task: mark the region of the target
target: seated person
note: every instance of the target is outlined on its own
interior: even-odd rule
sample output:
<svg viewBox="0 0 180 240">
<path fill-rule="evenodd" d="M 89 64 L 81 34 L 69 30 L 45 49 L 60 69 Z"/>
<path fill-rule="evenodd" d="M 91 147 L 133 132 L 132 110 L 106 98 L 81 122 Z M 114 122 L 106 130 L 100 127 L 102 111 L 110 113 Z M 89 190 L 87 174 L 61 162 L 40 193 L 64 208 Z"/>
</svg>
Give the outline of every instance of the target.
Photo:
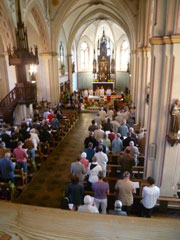
<svg viewBox="0 0 180 240">
<path fill-rule="evenodd" d="M 124 211 L 122 211 L 121 207 L 122 209 L 122 202 L 120 200 L 116 200 L 114 204 L 114 210 L 109 210 L 109 212 L 107 213 L 114 215 L 128 216 L 126 215 L 128 214 Z"/>
<path fill-rule="evenodd" d="M 1 175 L 0 177 L 0 181 L 8 183 L 10 181 L 12 181 L 14 184 L 14 175 L 15 163 L 14 163 L 10 160 L 11 154 L 8 152 L 6 152 L 4 156 L 4 158 L 0 159 L 0 171 Z"/>
<path fill-rule="evenodd" d="M 97 208 L 94 204 L 94 197 L 93 199 L 90 195 L 86 195 L 84 198 L 84 205 L 78 207 L 78 211 L 80 212 L 95 213 L 99 213 L 98 209 Z"/>
<path fill-rule="evenodd" d="M 4 158 L 5 153 L 9 152 L 10 154 L 10 150 L 6 148 L 6 146 L 5 142 L 1 142 L 0 147 L 1 147 L 0 150 L 0 159 L 3 158 Z"/>
<path fill-rule="evenodd" d="M 9 134 L 6 133 L 6 129 L 4 129 L 3 128 L 2 133 L 0 137 L 2 142 L 4 142 L 7 148 L 11 148 L 11 136 L 10 138 Z"/>
</svg>

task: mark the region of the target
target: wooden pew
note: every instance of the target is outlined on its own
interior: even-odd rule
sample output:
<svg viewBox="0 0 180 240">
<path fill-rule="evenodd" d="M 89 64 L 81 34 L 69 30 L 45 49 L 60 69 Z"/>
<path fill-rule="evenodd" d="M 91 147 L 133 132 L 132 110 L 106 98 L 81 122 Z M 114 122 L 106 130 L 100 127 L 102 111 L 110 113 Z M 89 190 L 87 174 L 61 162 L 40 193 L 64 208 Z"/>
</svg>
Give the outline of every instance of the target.
<svg viewBox="0 0 180 240">
<path fill-rule="evenodd" d="M 107 176 L 118 177 L 120 176 L 121 169 L 121 165 L 117 164 L 107 164 Z M 134 177 L 135 178 L 139 178 L 137 179 L 143 178 L 144 168 L 143 166 L 133 166 L 132 169 L 132 173 Z"/>
<path fill-rule="evenodd" d="M 15 187 L 14 184 L 13 185 L 10 181 L 9 183 L 0 182 L 0 199 L 7 200 L 14 200 Z"/>
<path fill-rule="evenodd" d="M 15 185 L 17 189 L 17 190 L 21 190 L 22 191 L 26 185 L 27 183 L 27 175 L 24 171 L 22 167 L 21 169 L 15 169 L 14 173 Z"/>
<path fill-rule="evenodd" d="M 178 206 L 180 209 L 180 198 L 166 197 L 160 196 L 158 199 L 158 201 L 160 205 L 159 210 L 160 208 L 160 212 L 166 212 L 169 205 L 171 205 Z"/>
</svg>

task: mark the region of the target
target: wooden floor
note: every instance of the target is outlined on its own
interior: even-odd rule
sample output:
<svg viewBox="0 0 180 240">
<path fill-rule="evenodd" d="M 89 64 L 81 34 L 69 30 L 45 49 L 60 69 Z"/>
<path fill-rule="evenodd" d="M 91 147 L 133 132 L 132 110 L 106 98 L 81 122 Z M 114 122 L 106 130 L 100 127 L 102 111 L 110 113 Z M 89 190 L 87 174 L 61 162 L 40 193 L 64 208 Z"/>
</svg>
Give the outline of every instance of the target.
<svg viewBox="0 0 180 240">
<path fill-rule="evenodd" d="M 15 204 L 1 201 L 0 204 L 0 239 L 30 239 L 34 240 L 39 239 L 48 239 L 81 240 L 119 240 L 117 239 L 126 240 L 168 240 L 180 240 L 180 219 L 151 219 L 132 217 L 127 217 L 97 214 L 92 214 L 73 212 L 63 210 L 48 208 L 31 206 L 19 204 Z"/>
</svg>

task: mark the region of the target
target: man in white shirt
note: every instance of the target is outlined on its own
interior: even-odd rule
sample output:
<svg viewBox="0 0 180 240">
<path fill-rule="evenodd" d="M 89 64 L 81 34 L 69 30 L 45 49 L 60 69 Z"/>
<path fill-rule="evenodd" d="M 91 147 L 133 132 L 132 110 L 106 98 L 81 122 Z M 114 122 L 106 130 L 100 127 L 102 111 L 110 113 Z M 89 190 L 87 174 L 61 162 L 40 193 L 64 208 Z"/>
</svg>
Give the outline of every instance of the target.
<svg viewBox="0 0 180 240">
<path fill-rule="evenodd" d="M 103 106 L 99 112 L 99 116 L 101 117 L 101 121 L 104 122 L 105 122 L 106 113 L 103 109 Z"/>
<path fill-rule="evenodd" d="M 99 212 L 96 206 L 93 205 L 94 197 L 93 199 L 90 195 L 86 195 L 84 198 L 84 205 L 83 205 L 78 208 L 78 212 L 82 212 L 93 213 L 99 213 Z"/>
<path fill-rule="evenodd" d="M 97 158 L 97 162 L 102 168 L 103 174 L 105 178 L 106 176 L 106 169 L 108 160 L 107 153 L 106 155 L 103 151 L 103 147 L 100 145 L 98 149 L 98 154 L 97 152 L 94 156 Z"/>
<path fill-rule="evenodd" d="M 111 100 L 111 89 L 109 87 L 106 91 L 107 99 L 108 102 L 112 101 Z"/>
<path fill-rule="evenodd" d="M 101 125 L 101 118 L 99 114 L 99 112 L 94 118 L 95 122 L 97 125 L 97 126 Z"/>
<path fill-rule="evenodd" d="M 117 121 L 116 121 L 115 117 L 113 117 L 113 121 L 111 122 L 113 125 L 113 132 L 117 134 L 118 130 L 118 129 L 120 126 L 119 122 Z"/>
<path fill-rule="evenodd" d="M 141 210 L 141 215 L 142 217 L 147 216 L 145 217 L 150 218 L 152 214 L 152 211 L 155 205 L 156 205 L 157 199 L 158 199 L 160 195 L 160 191 L 159 187 L 155 186 L 154 184 L 155 182 L 153 178 L 152 177 L 148 177 L 147 180 L 147 184 L 148 182 L 149 186 L 145 186 L 142 191 Z"/>
<path fill-rule="evenodd" d="M 111 119 L 111 121 L 114 115 L 114 113 L 112 109 L 109 109 L 107 112 L 107 117 Z"/>
<path fill-rule="evenodd" d="M 100 128 L 102 128 L 101 125 L 99 125 L 97 130 L 94 131 L 94 135 L 96 140 L 99 142 L 99 140 L 103 138 L 104 136 L 104 131 Z"/>
<path fill-rule="evenodd" d="M 100 93 L 100 97 L 103 98 L 104 98 L 104 90 L 103 86 L 101 86 Z"/>
<path fill-rule="evenodd" d="M 93 89 L 89 89 L 89 96 L 93 96 Z"/>
</svg>

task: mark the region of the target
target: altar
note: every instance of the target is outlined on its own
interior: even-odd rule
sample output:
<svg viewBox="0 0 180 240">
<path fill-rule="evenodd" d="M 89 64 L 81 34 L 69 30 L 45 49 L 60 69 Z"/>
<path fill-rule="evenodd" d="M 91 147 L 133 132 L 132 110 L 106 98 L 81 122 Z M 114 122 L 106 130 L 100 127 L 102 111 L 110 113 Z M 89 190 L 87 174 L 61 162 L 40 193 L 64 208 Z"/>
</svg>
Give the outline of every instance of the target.
<svg viewBox="0 0 180 240">
<path fill-rule="evenodd" d="M 106 92 L 107 88 L 108 89 L 114 90 L 114 79 L 115 69 L 114 50 L 110 48 L 110 39 L 105 35 L 105 31 L 103 29 L 102 37 L 98 39 L 97 48 L 97 54 L 95 54 L 95 49 L 94 51 L 93 70 L 94 76 L 93 89 L 94 93 L 98 87 L 100 90 L 102 86 Z"/>
<path fill-rule="evenodd" d="M 99 87 L 100 89 L 102 85 L 104 89 L 105 90 L 109 89 L 108 88 L 112 90 L 113 92 L 114 86 L 114 82 L 93 82 L 93 91 L 97 91 L 95 90 Z"/>
</svg>

